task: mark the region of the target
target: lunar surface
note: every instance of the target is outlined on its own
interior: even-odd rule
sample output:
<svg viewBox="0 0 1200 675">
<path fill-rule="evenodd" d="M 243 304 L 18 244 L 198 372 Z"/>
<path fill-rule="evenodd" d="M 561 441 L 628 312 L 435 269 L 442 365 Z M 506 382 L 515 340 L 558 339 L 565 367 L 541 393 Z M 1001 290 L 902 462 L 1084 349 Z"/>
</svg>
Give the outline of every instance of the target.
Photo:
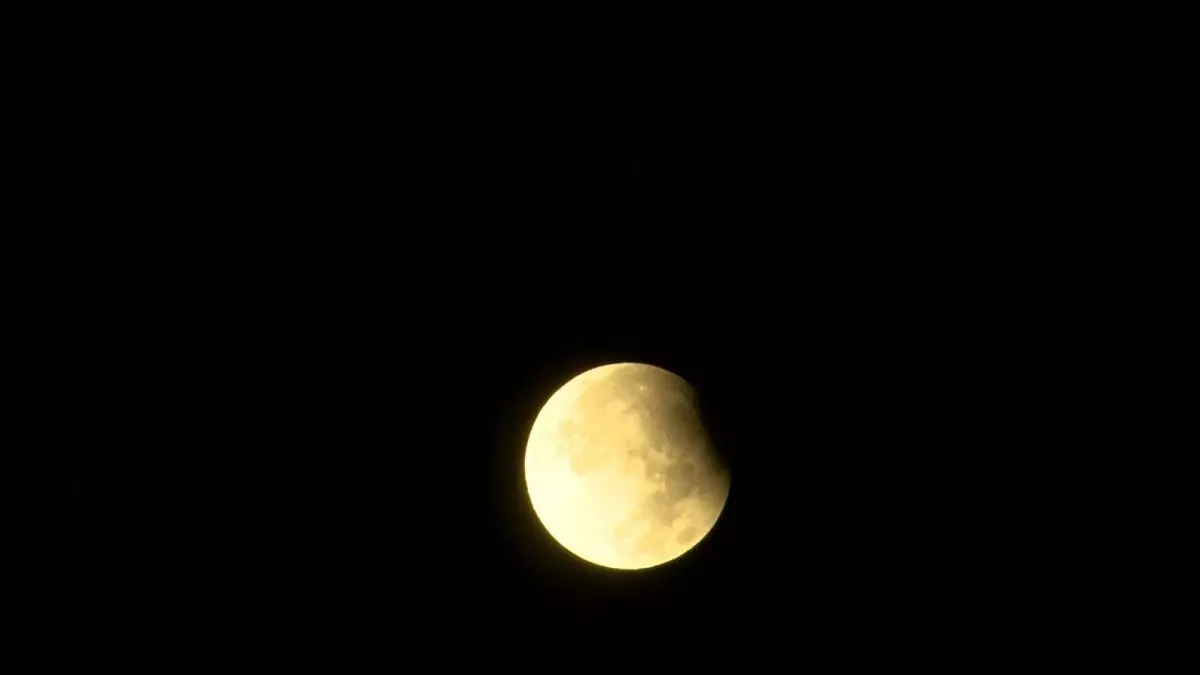
<svg viewBox="0 0 1200 675">
<path fill-rule="evenodd" d="M 525 481 L 535 513 L 551 536 L 571 553 L 590 562 L 610 568 L 635 569 L 650 567 L 675 559 L 696 545 L 713 528 L 727 500 L 731 478 L 715 451 L 701 421 L 696 392 L 685 380 L 663 369 L 644 364 L 622 363 L 597 367 L 574 378 L 553 394 L 535 418 L 525 453 Z"/>
</svg>

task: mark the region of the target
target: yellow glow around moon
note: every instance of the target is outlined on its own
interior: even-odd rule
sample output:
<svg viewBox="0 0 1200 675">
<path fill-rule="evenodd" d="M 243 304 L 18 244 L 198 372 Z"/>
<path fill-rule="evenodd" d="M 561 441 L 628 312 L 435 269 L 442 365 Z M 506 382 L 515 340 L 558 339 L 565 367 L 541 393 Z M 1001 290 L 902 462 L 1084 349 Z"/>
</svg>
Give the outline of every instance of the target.
<svg viewBox="0 0 1200 675">
<path fill-rule="evenodd" d="M 695 391 L 685 380 L 663 369 L 643 364 L 623 363 L 597 367 L 574 378 L 553 394 L 541 410 L 532 428 L 525 453 L 525 481 L 535 513 L 551 536 L 574 555 L 601 566 L 622 569 L 639 569 L 666 563 L 691 549 L 712 529 L 728 497 L 730 477 L 715 452 L 700 420 Z"/>
</svg>

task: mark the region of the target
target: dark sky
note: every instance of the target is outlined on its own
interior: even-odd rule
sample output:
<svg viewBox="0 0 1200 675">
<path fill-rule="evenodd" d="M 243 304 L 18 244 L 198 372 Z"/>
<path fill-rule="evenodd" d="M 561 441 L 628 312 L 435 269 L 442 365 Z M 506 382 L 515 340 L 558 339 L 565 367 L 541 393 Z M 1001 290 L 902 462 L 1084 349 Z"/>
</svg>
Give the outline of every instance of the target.
<svg viewBox="0 0 1200 675">
<path fill-rule="evenodd" d="M 95 517 L 101 536 L 87 558 L 101 563 L 99 623 L 109 631 L 100 652 L 127 663 L 243 663 L 272 672 L 333 672 L 353 668 L 483 669 L 506 663 L 547 672 L 573 661 L 581 670 L 770 667 L 781 662 L 831 670 L 869 668 L 885 672 L 993 671 L 1028 663 L 1068 664 L 1126 650 L 1150 611 L 1178 604 L 1168 575 L 1185 549 L 1170 523 L 1180 518 L 1195 480 L 1177 466 L 1195 433 L 1184 426 L 1196 358 L 1176 342 L 1073 339 L 755 336 L 745 332 L 728 338 L 709 334 L 631 335 L 612 340 L 585 334 L 498 341 L 454 338 L 416 350 L 387 336 L 331 342 L 326 335 L 269 346 L 253 338 L 161 359 L 153 375 L 120 375 L 122 402 L 129 388 L 149 399 L 123 409 L 134 441 L 93 462 L 104 468 Z M 613 573 L 580 562 L 554 544 L 536 522 L 522 489 L 521 460 L 526 433 L 542 401 L 564 380 L 591 365 L 622 360 L 653 362 L 687 377 L 700 390 L 708 422 L 734 470 L 731 497 L 717 526 L 697 548 L 665 566 L 635 573 Z"/>
<path fill-rule="evenodd" d="M 326 15 L 299 11 L 277 16 L 112 17 L 112 50 L 88 65 L 100 84 L 93 100 L 99 205 L 122 204 L 120 226 L 91 236 L 131 260 L 109 270 L 121 290 L 96 290 L 88 365 L 95 392 L 121 409 L 96 423 L 128 449 L 96 464 L 95 557 L 96 622 L 115 631 L 97 643 L 105 658 L 177 672 L 196 664 L 230 664 L 247 672 L 521 671 L 668 672 L 787 670 L 822 672 L 1026 672 L 1032 664 L 1070 665 L 1113 646 L 1098 636 L 1151 590 L 1124 582 L 1148 569 L 1130 553 L 1149 550 L 1152 525 L 1183 509 L 1182 475 L 1147 457 L 1195 447 L 1179 421 L 1194 409 L 1195 350 L 1183 341 L 1125 337 L 1108 306 L 1129 304 L 1120 280 L 1087 280 L 1061 263 L 1112 267 L 1096 239 L 1023 232 L 1098 188 L 1055 163 L 1085 144 L 1051 73 L 933 30 L 896 32 L 884 17 L 835 24 L 797 17 L 560 17 L 554 30 L 539 16 Z M 694 551 L 663 567 L 625 575 L 588 567 L 556 547 L 536 523 L 520 482 L 524 438 L 544 398 L 582 369 L 614 361 L 645 361 L 674 371 L 698 387 L 712 431 L 734 468 L 731 499 L 715 530 Z M 1009 95 L 1018 80 L 1041 107 Z M 1071 331 L 1082 312 L 1100 323 Z"/>
</svg>

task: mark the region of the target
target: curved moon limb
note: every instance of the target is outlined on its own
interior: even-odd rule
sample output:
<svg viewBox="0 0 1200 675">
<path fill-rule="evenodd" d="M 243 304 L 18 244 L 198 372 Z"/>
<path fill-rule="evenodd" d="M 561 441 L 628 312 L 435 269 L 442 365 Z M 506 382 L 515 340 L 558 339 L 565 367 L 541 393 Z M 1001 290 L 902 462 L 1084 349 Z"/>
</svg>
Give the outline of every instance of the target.
<svg viewBox="0 0 1200 675">
<path fill-rule="evenodd" d="M 525 482 L 536 515 L 552 537 L 575 556 L 602 566 L 620 569 L 639 569 L 659 565 L 676 558 L 695 546 L 714 526 L 727 500 L 731 477 L 714 450 L 700 417 L 696 392 L 685 380 L 661 368 L 639 363 L 618 363 L 594 368 L 572 379 L 552 395 L 540 411 L 531 430 L 525 453 Z"/>
</svg>

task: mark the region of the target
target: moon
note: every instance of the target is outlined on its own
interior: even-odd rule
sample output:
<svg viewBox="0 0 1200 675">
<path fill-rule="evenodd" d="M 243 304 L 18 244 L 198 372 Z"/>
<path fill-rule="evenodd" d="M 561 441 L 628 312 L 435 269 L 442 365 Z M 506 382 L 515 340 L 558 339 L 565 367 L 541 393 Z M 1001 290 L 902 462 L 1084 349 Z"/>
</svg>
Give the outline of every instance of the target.
<svg viewBox="0 0 1200 675">
<path fill-rule="evenodd" d="M 553 538 L 575 556 L 604 567 L 629 570 L 658 566 L 685 554 L 712 530 L 727 501 L 732 476 L 715 450 L 701 420 L 696 391 L 683 378 L 658 367 L 637 363 L 617 363 L 594 368 L 573 378 L 554 393 L 539 412 L 530 432 L 524 459 L 525 484 L 537 518 Z"/>
</svg>

